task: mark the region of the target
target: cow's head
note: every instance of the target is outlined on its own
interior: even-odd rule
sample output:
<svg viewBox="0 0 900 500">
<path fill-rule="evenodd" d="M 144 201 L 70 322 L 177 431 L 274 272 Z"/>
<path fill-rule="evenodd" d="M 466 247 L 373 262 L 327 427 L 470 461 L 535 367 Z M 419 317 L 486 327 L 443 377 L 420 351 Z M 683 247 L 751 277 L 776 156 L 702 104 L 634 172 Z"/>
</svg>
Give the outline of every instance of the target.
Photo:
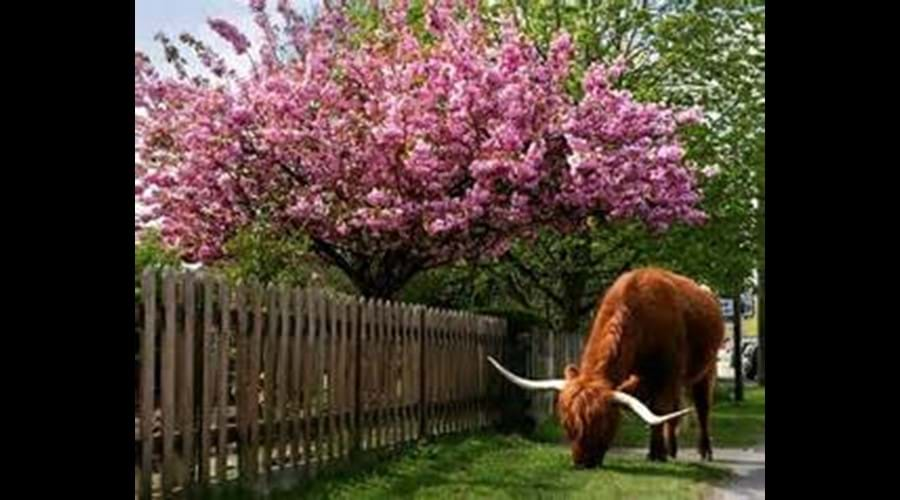
<svg viewBox="0 0 900 500">
<path fill-rule="evenodd" d="M 490 356 L 487 360 L 505 377 L 518 386 L 528 390 L 559 390 L 558 407 L 560 420 L 572 444 L 572 456 L 574 464 L 578 467 L 596 467 L 601 465 L 617 429 L 620 417 L 620 408 L 625 407 L 634 412 L 650 426 L 655 426 L 688 413 L 691 409 L 684 409 L 662 416 L 656 415 L 638 399 L 612 386 L 608 382 L 589 374 L 581 374 L 574 365 L 566 366 L 565 379 L 555 379 L 535 381 L 522 378 L 508 371 Z"/>
</svg>

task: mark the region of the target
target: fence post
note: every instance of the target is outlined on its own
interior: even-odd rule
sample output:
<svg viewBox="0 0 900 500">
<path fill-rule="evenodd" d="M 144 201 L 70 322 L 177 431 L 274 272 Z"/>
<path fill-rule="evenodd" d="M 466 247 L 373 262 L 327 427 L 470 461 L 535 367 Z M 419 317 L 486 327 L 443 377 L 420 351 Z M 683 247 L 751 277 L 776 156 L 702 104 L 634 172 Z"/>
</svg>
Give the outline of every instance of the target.
<svg viewBox="0 0 900 500">
<path fill-rule="evenodd" d="M 553 378 L 556 365 L 557 349 L 556 335 L 551 329 L 548 333 L 548 342 L 547 342 L 549 351 L 546 366 L 545 378 Z M 550 417 L 554 414 L 553 406 L 555 395 L 556 394 L 550 393 L 543 394 L 545 398 L 544 403 L 546 405 L 544 411 L 544 418 Z"/>
<path fill-rule="evenodd" d="M 426 308 L 418 308 L 417 320 L 419 324 L 419 365 L 420 371 L 419 375 L 420 379 L 419 382 L 419 433 L 420 439 L 427 438 L 427 415 L 426 370 L 426 331 L 427 327 L 426 316 Z"/>
</svg>

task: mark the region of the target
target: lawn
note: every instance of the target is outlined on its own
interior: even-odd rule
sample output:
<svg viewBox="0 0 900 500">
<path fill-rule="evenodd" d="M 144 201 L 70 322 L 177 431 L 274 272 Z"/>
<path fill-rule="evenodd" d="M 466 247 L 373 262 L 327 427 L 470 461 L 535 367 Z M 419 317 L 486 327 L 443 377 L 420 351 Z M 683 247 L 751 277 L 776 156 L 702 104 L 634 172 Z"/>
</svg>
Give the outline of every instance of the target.
<svg viewBox="0 0 900 500">
<path fill-rule="evenodd" d="M 335 499 L 454 498 L 516 499 L 523 498 L 638 498 L 696 499 L 707 485 L 727 478 L 730 474 L 718 466 L 696 463 L 673 462 L 662 464 L 649 462 L 641 458 L 608 457 L 603 468 L 594 470 L 577 470 L 572 467 L 568 449 L 563 445 L 537 442 L 520 437 L 491 434 L 478 434 L 469 436 L 443 438 L 434 443 L 407 450 L 395 459 L 355 467 L 354 470 L 324 476 L 298 490 L 276 493 L 272 498 L 279 500 L 331 498 Z"/>
<path fill-rule="evenodd" d="M 730 383 L 720 383 L 717 388 L 711 420 L 711 434 L 713 441 L 713 447 L 745 447 L 755 445 L 764 433 L 765 415 L 765 389 L 755 385 L 745 387 L 744 401 L 737 403 L 733 401 L 731 395 L 732 387 Z M 630 447 L 636 446 L 641 447 L 648 445 L 649 433 L 644 424 L 636 417 L 627 412 L 614 442 L 617 446 Z M 563 432 L 555 420 L 551 419 L 542 424 L 536 433 L 537 440 L 547 442 L 558 442 L 564 439 Z M 694 448 L 697 440 L 697 429 L 692 417 L 682 421 L 679 444 L 682 449 Z"/>
<path fill-rule="evenodd" d="M 569 451 L 558 425 L 550 421 L 529 438 L 486 433 L 441 438 L 431 443 L 410 448 L 388 459 L 371 456 L 361 458 L 345 469 L 326 473 L 309 483 L 290 491 L 275 491 L 270 498 L 277 500 L 322 499 L 392 499 L 396 498 L 435 499 L 481 498 L 490 499 L 550 498 L 588 499 L 592 498 L 697 499 L 708 485 L 727 479 L 731 475 L 720 464 L 677 461 L 660 464 L 647 461 L 642 457 L 607 456 L 602 468 L 594 470 L 577 470 L 572 467 Z M 739 447 L 754 445 L 764 433 L 765 389 L 754 386 L 746 388 L 744 402 L 737 404 L 729 399 L 730 386 L 720 383 L 712 419 L 714 447 Z M 647 446 L 647 429 L 634 418 L 626 417 L 617 439 L 618 446 Z M 680 435 L 682 449 L 695 447 L 695 429 L 689 424 Z"/>
</svg>

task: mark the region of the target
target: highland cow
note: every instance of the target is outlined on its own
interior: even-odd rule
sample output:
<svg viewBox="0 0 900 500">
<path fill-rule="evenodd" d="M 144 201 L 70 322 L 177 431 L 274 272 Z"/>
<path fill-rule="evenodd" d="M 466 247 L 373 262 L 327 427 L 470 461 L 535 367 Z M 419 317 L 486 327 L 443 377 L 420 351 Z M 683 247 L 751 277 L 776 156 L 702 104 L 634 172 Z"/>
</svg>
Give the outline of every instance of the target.
<svg viewBox="0 0 900 500">
<path fill-rule="evenodd" d="M 567 365 L 563 379 L 532 381 L 515 376 L 490 357 L 489 361 L 507 378 L 518 386 L 531 390 L 558 390 L 558 416 L 571 442 L 572 458 L 577 467 L 596 467 L 601 465 L 615 435 L 620 419 L 620 407 L 628 408 L 644 420 L 651 428 L 648 459 L 662 461 L 677 454 L 676 432 L 679 419 L 692 409 L 679 409 L 683 390 L 690 389 L 696 411 L 700 434 L 698 445 L 700 456 L 706 460 L 713 460 L 709 431 L 709 416 L 716 374 L 716 354 L 724 336 L 724 324 L 718 300 L 708 289 L 687 278 L 662 269 L 646 268 L 628 272 L 616 280 L 600 303 L 591 332 L 584 346 L 580 366 Z"/>
</svg>

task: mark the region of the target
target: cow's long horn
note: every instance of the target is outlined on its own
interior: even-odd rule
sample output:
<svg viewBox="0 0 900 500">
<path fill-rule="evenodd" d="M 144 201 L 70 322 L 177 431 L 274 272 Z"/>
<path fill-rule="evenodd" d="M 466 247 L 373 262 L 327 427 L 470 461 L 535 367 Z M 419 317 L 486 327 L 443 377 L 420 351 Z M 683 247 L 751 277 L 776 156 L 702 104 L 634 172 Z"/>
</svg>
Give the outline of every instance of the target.
<svg viewBox="0 0 900 500">
<path fill-rule="evenodd" d="M 647 425 L 652 426 L 658 425 L 691 412 L 693 408 L 688 408 L 660 416 L 656 415 L 638 399 L 624 392 L 618 391 L 614 391 L 613 396 L 614 401 L 627 407 L 633 411 L 646 422 Z"/>
<path fill-rule="evenodd" d="M 555 379 L 535 381 L 522 378 L 508 371 L 493 358 L 487 355 L 487 360 L 505 377 L 513 383 L 518 386 L 528 390 L 562 390 L 565 384 L 565 380 L 561 379 Z"/>
</svg>

